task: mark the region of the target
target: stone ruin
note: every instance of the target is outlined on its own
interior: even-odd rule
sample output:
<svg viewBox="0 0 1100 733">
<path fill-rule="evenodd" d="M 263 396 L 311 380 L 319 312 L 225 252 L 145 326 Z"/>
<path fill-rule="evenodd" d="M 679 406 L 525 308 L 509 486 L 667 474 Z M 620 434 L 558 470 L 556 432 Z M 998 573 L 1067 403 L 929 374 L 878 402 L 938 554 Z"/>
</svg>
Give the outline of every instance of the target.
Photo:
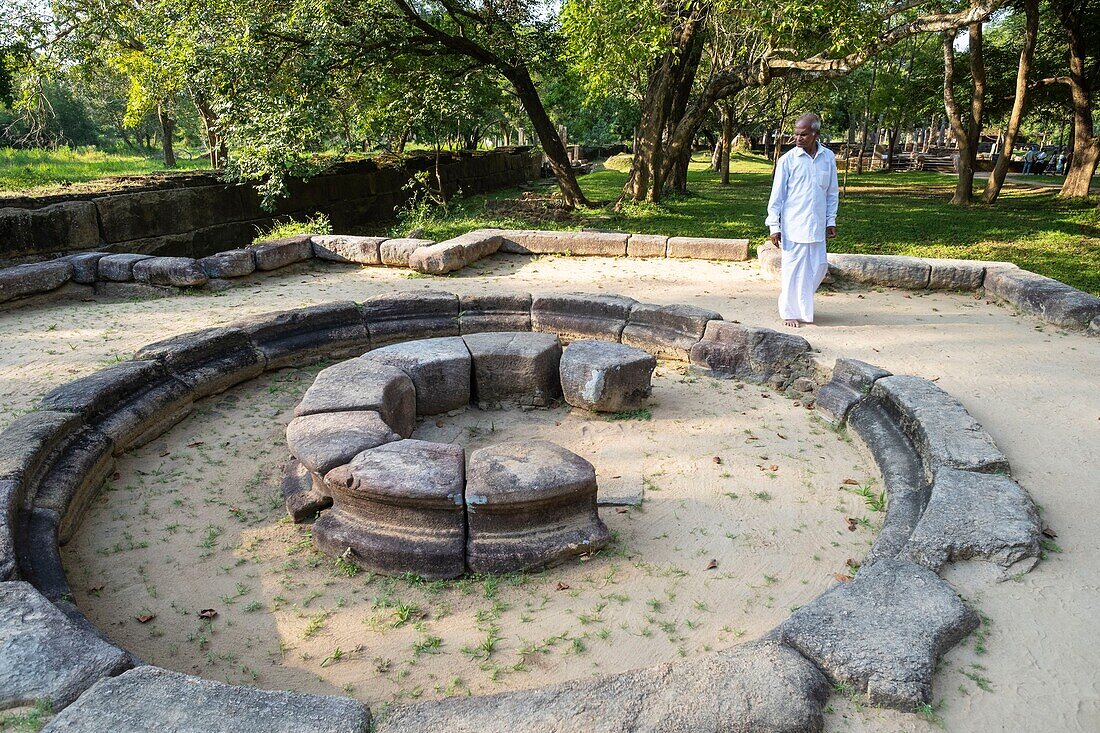
<svg viewBox="0 0 1100 733">
<path fill-rule="evenodd" d="M 461 336 L 430 338 L 389 345 L 324 369 L 305 393 L 285 434 L 293 458 L 284 469 L 283 489 L 289 514 L 297 522 L 321 513 L 312 530 L 318 549 L 381 574 L 413 573 L 429 579 L 458 577 L 464 573 L 496 573 L 542 568 L 604 547 L 611 537 L 596 508 L 596 469 L 585 459 L 549 441 L 509 442 L 483 447 L 468 456 L 462 446 L 411 439 L 417 416 L 444 414 L 473 404 L 488 410 L 506 403 L 543 407 L 562 401 L 597 413 L 640 409 L 649 395 L 656 358 L 639 348 L 597 340 L 575 340 L 564 352 L 556 333 L 486 332 Z"/>
</svg>

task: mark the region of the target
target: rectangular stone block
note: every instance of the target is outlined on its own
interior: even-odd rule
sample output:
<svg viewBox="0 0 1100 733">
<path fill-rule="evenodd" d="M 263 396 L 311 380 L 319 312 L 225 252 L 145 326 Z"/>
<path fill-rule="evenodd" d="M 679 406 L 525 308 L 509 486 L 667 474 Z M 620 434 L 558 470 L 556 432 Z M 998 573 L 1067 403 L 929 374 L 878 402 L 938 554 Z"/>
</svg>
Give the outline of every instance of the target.
<svg viewBox="0 0 1100 733">
<path fill-rule="evenodd" d="M 490 332 L 531 331 L 531 310 L 532 296 L 528 294 L 478 294 L 463 294 L 459 296 L 459 325 L 462 334 Z"/>
<path fill-rule="evenodd" d="M 0 269 L 0 303 L 50 291 L 60 287 L 72 278 L 73 264 L 64 260 L 53 260 L 39 263 L 26 264 Z"/>
<path fill-rule="evenodd" d="M 101 258 L 98 263 L 99 281 L 122 282 L 133 282 L 133 268 L 135 263 L 150 258 L 150 255 L 136 254 L 113 254 Z"/>
<path fill-rule="evenodd" d="M 731 377 L 756 382 L 766 382 L 772 375 L 788 373 L 808 360 L 810 345 L 804 338 L 790 334 L 783 334 L 770 329 L 745 326 L 715 319 L 707 324 L 703 339 L 693 346 L 690 353 L 690 362 L 694 368 L 709 375 L 727 378 Z"/>
<path fill-rule="evenodd" d="M 369 265 L 382 265 L 380 245 L 386 241 L 386 237 L 374 237 L 343 235 L 314 235 L 311 239 L 315 258 L 328 261 Z"/>
<path fill-rule="evenodd" d="M 485 229 L 474 231 L 446 241 L 415 249 L 409 259 L 409 267 L 419 272 L 440 275 L 460 269 L 496 252 L 500 248 L 502 239 L 500 230 Z"/>
<path fill-rule="evenodd" d="M 769 240 L 758 246 L 757 251 L 758 264 L 761 274 L 765 279 L 778 281 L 781 275 L 781 250 Z"/>
<path fill-rule="evenodd" d="M 361 306 L 363 319 L 370 336 L 372 347 L 416 339 L 459 335 L 459 297 L 451 293 L 420 291 L 400 291 L 376 296 L 365 301 Z"/>
<path fill-rule="evenodd" d="M 564 340 L 595 339 L 610 341 L 620 341 L 630 311 L 638 303 L 634 299 L 623 296 L 573 293 L 569 294 L 546 294 L 534 296 L 532 302 L 532 330 L 536 331 L 556 333 Z"/>
<path fill-rule="evenodd" d="M 257 269 L 263 271 L 273 270 L 314 257 L 310 235 L 298 235 L 292 237 L 262 242 L 252 246 Z"/>
<path fill-rule="evenodd" d="M 519 230 L 506 230 L 501 232 L 502 238 L 501 251 L 522 254 L 557 254 L 577 256 L 625 256 L 629 234 L 616 232 Z"/>
<path fill-rule="evenodd" d="M 168 371 L 194 391 L 196 399 L 221 392 L 239 383 L 258 376 L 265 370 L 265 356 L 253 346 L 248 336 L 243 330 L 232 328 L 213 328 L 181 335 L 145 346 L 134 355 L 137 360 L 154 360 L 164 364 Z"/>
<path fill-rule="evenodd" d="M 411 255 L 419 248 L 434 245 L 432 240 L 413 238 L 394 238 L 382 242 L 380 246 L 380 258 L 383 265 L 394 267 L 408 267 Z"/>
<path fill-rule="evenodd" d="M 0 242 L 4 242 L 5 256 L 12 257 L 24 255 L 49 253 L 67 249 L 95 248 L 100 244 L 99 230 L 95 205 L 86 201 L 68 201 L 33 209 L 12 207 L 0 209 Z"/>
<path fill-rule="evenodd" d="M 733 261 L 747 261 L 749 257 L 749 243 L 747 239 L 702 238 L 690 237 L 670 237 L 667 246 L 667 257 L 673 258 L 699 259 Z"/>
<path fill-rule="evenodd" d="M 665 257 L 668 239 L 665 235 L 642 234 L 631 234 L 628 239 L 626 253 L 628 257 L 649 258 Z"/>
<path fill-rule="evenodd" d="M 153 257 L 135 263 L 133 267 L 133 276 L 135 281 L 148 284 L 176 287 L 194 287 L 204 285 L 209 278 L 195 259 L 186 257 Z"/>
<path fill-rule="evenodd" d="M 923 289 L 928 287 L 932 267 L 925 261 L 915 257 L 882 255 L 829 254 L 828 259 L 830 273 L 838 277 L 861 283 L 909 289 Z"/>
<path fill-rule="evenodd" d="M 251 249 L 239 248 L 216 253 L 198 260 L 199 266 L 208 277 L 220 279 L 242 277 L 253 273 L 256 268 L 255 255 Z"/>
<path fill-rule="evenodd" d="M 337 359 L 362 354 L 370 349 L 370 341 L 367 330 L 357 306 L 352 301 L 340 301 L 292 310 L 257 315 L 231 323 L 229 327 L 243 331 L 256 349 L 265 356 L 267 370 L 304 366 L 326 358 Z"/>
<path fill-rule="evenodd" d="M 986 270 L 986 262 L 955 259 L 923 258 L 931 267 L 928 288 L 935 289 L 973 291 L 978 289 L 982 286 Z"/>
<path fill-rule="evenodd" d="M 1007 302 L 1022 311 L 1060 327 L 1080 329 L 1088 328 L 1092 320 L 1100 315 L 1100 299 L 1053 279 L 1020 269 L 1000 268 L 991 268 L 987 271 L 984 283 L 986 297 Z"/>
<path fill-rule="evenodd" d="M 97 428 L 113 441 L 116 455 L 144 444 L 157 437 L 188 415 L 192 407 L 193 393 L 189 387 L 168 373 L 163 365 L 154 361 L 131 361 L 121 363 L 50 390 L 41 400 L 40 405 L 43 410 L 78 413 L 86 423 Z"/>
<path fill-rule="evenodd" d="M 81 252 L 61 258 L 73 263 L 72 281 L 81 284 L 93 284 L 98 278 L 98 261 L 109 254 L 105 252 Z"/>
<path fill-rule="evenodd" d="M 722 321 L 722 315 L 710 310 L 678 304 L 664 306 L 639 303 L 630 311 L 627 322 L 621 336 L 621 343 L 643 349 L 659 358 L 689 361 L 690 349 L 703 337 L 707 323 L 713 320 Z"/>
</svg>

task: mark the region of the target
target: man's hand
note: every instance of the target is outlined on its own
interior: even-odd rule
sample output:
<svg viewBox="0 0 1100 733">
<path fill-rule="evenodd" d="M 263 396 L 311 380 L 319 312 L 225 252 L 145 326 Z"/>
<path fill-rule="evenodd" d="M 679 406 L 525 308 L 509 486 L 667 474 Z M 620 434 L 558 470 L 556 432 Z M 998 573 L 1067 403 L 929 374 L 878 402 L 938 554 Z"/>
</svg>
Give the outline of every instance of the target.
<svg viewBox="0 0 1100 733">
<path fill-rule="evenodd" d="M 781 232 L 777 232 L 770 235 L 770 241 L 774 246 L 778 247 L 780 246 Z"/>
<path fill-rule="evenodd" d="M 827 239 L 831 239 L 837 237 L 837 230 L 836 226 L 828 226 L 826 229 L 826 235 Z"/>
</svg>

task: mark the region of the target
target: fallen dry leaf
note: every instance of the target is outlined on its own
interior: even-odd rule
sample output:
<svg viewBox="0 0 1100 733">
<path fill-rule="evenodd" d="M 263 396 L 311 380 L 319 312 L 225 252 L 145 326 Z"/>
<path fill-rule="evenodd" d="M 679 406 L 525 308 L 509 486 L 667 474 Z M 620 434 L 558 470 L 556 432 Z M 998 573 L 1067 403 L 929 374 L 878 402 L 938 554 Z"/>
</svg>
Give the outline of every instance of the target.
<svg viewBox="0 0 1100 733">
<path fill-rule="evenodd" d="M 616 513 L 620 514 L 624 514 L 628 512 L 628 509 L 624 507 L 620 507 L 615 509 Z"/>
<path fill-rule="evenodd" d="M 707 570 L 715 569 L 719 566 L 717 560 L 712 558 L 708 563 L 706 567 Z"/>
<path fill-rule="evenodd" d="M 714 456 L 712 459 L 715 464 L 722 464 L 722 460 L 720 456 Z"/>
<path fill-rule="evenodd" d="M 88 593 L 96 594 L 104 590 L 105 585 L 101 584 L 102 585 L 93 586 L 88 588 Z"/>
<path fill-rule="evenodd" d="M 444 421 L 440 420 L 438 420 L 434 423 L 437 428 L 441 428 L 444 427 Z"/>
<path fill-rule="evenodd" d="M 848 531 L 855 531 L 858 524 L 856 519 L 851 517 L 847 517 L 846 519 Z"/>
<path fill-rule="evenodd" d="M 200 610 L 199 617 L 203 619 L 212 619 L 216 617 L 219 613 L 214 609 L 210 608 Z"/>
<path fill-rule="evenodd" d="M 170 451 L 166 449 L 164 449 L 159 453 L 159 457 L 164 457 L 169 455 Z"/>
<path fill-rule="evenodd" d="M 770 395 L 766 393 L 763 393 L 761 396 L 764 398 L 770 398 Z"/>
<path fill-rule="evenodd" d="M 856 480 L 851 478 L 847 478 L 843 480 L 843 484 L 846 485 L 854 485 L 858 486 L 860 483 Z"/>
<path fill-rule="evenodd" d="M 195 441 L 188 444 L 187 443 L 187 447 L 191 448 L 196 447 L 203 445 L 204 445 L 204 441 Z"/>
<path fill-rule="evenodd" d="M 143 624 L 148 622 L 156 618 L 156 614 L 145 614 L 134 617 L 138 622 Z"/>
<path fill-rule="evenodd" d="M 1058 534 L 1048 527 L 1044 527 L 1042 530 L 1042 535 L 1049 539 L 1053 539 L 1057 538 Z"/>
<path fill-rule="evenodd" d="M 775 464 L 773 464 L 769 466 L 768 470 L 772 472 L 778 471 L 779 470 L 779 466 Z"/>
<path fill-rule="evenodd" d="M 557 585 L 556 590 L 561 591 L 570 589 L 570 585 L 566 583 L 558 581 Z"/>
<path fill-rule="evenodd" d="M 834 575 L 835 579 L 839 582 L 848 582 L 854 579 L 850 575 L 838 573 Z"/>
<path fill-rule="evenodd" d="M 786 436 L 782 434 L 778 433 L 775 434 L 781 439 L 786 439 Z"/>
</svg>

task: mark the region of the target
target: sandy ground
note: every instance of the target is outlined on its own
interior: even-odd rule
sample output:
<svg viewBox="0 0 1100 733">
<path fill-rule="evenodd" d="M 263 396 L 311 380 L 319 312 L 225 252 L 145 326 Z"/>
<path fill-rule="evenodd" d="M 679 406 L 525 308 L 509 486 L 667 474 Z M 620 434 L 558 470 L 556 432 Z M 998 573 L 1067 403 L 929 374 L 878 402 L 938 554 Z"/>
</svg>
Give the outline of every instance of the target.
<svg viewBox="0 0 1100 733">
<path fill-rule="evenodd" d="M 64 554 L 76 601 L 105 632 L 151 662 L 217 679 L 304 691 L 348 693 L 370 702 L 514 689 L 671 660 L 755 638 L 826 587 L 863 555 L 881 519 L 843 480 L 878 487 L 874 467 L 849 443 L 827 430 L 797 402 L 753 387 L 695 377 L 671 362 L 659 367 L 650 420 L 610 421 L 576 410 L 469 412 L 422 423 L 417 437 L 461 442 L 467 449 L 503 439 L 548 438 L 590 458 L 604 481 L 646 485 L 642 509 L 602 512 L 617 537 L 611 548 L 588 560 L 542 573 L 433 584 L 352 574 L 310 548 L 308 528 L 284 520 L 277 495 L 283 428 L 316 368 L 277 372 L 200 403 L 193 415 L 159 440 L 125 457 Z M 1021 579 L 998 584 L 961 572 L 965 596 L 986 618 L 983 630 L 947 655 L 936 678 L 934 709 L 921 717 L 859 706 L 839 690 L 829 702 L 829 731 L 895 730 L 1012 731 L 1100 731 L 1100 643 L 1090 627 L 1099 610 L 1100 510 L 1100 340 L 1065 333 L 968 296 L 874 289 L 821 294 L 818 325 L 801 330 L 825 359 L 852 355 L 892 370 L 936 379 L 986 426 L 1058 535 L 1046 562 Z M 128 356 L 148 341 L 256 313 L 338 299 L 361 299 L 386 289 L 618 292 L 651 302 L 699 304 L 746 323 L 774 325 L 774 289 L 749 264 L 500 256 L 448 278 L 411 278 L 400 270 L 297 266 L 225 293 L 140 302 L 48 304 L 0 312 L 0 425 L 29 408 L 44 390 Z M 867 520 L 848 533 L 845 517 Z M 197 617 L 206 607 L 218 611 L 212 620 Z"/>
</svg>

